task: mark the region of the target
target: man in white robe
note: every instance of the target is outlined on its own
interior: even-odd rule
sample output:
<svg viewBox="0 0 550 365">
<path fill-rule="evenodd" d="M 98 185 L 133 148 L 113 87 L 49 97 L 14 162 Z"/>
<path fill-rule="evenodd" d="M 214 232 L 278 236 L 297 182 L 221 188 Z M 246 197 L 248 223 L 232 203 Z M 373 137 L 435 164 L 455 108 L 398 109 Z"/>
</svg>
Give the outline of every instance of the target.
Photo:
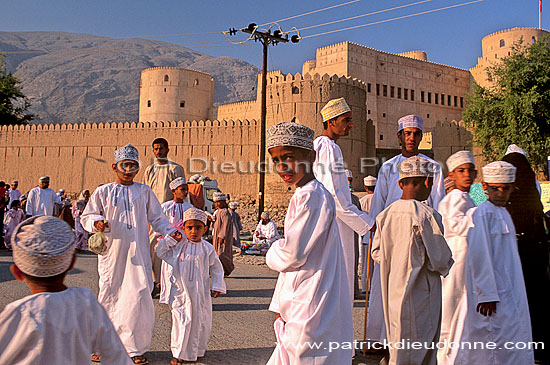
<svg viewBox="0 0 550 365">
<path fill-rule="evenodd" d="M 415 115 L 408 115 L 399 119 L 397 137 L 400 143 L 402 153 L 387 161 L 382 165 L 378 173 L 378 180 L 374 191 L 369 214 L 374 218 L 390 205 L 394 202 L 400 199 L 402 192 L 398 184 L 399 177 L 397 165 L 411 156 L 420 156 L 427 159 L 433 164 L 434 168 L 433 186 L 429 197 L 427 200 L 429 206 L 436 210 L 440 201 L 445 195 L 443 180 L 444 180 L 440 165 L 438 163 L 419 152 L 418 147 L 422 139 L 423 121 L 421 118 Z M 379 265 L 375 263 L 371 281 L 371 287 L 369 301 L 369 314 L 367 326 L 367 339 L 375 341 L 382 341 L 385 337 L 386 330 L 383 320 Z"/>
<path fill-rule="evenodd" d="M 445 238 L 452 252 L 453 259 L 455 262 L 447 277 L 442 278 L 442 315 L 440 340 L 441 346 L 438 350 L 438 363 L 453 365 L 455 360 L 458 349 L 454 345 L 448 346 L 449 343 L 459 343 L 461 337 L 467 310 L 467 299 L 465 281 L 465 268 L 468 245 L 467 240 L 467 235 L 472 223 L 472 215 L 475 209 L 475 205 L 469 194 L 469 190 L 477 175 L 474 157 L 470 151 L 460 151 L 447 158 L 449 177 L 453 182 L 454 188 L 441 200 L 438 209 L 443 219 Z"/>
<path fill-rule="evenodd" d="M 313 168 L 316 179 L 323 184 L 333 197 L 336 205 L 336 220 L 340 235 L 340 239 L 343 249 L 346 266 L 351 303 L 353 303 L 354 296 L 355 264 L 355 245 L 354 232 L 368 239 L 367 233 L 374 224 L 374 220 L 366 213 L 359 210 L 351 201 L 351 194 L 344 166 L 343 156 L 340 147 L 335 143 L 339 138 L 348 135 L 353 126 L 351 111 L 344 98 L 330 100 L 321 111 L 324 130 L 321 136 L 314 140 L 314 148 L 317 156 Z"/>
<path fill-rule="evenodd" d="M 39 186 L 31 189 L 28 195 L 26 206 L 26 212 L 27 216 L 42 215 L 46 215 L 50 216 L 53 215 L 55 204 L 62 202 L 53 189 L 49 188 L 50 180 L 49 176 L 44 176 L 39 179 Z"/>
<path fill-rule="evenodd" d="M 163 235 L 169 235 L 175 232 L 150 187 L 146 185 L 132 182 L 139 169 L 138 151 L 130 144 L 116 151 L 113 167 L 117 175 L 117 182 L 105 184 L 97 188 L 92 195 L 81 217 L 81 224 L 88 232 L 93 233 L 106 228 L 105 219 L 111 232 L 105 232 L 108 248 L 106 254 L 98 256 L 99 288 L 98 300 L 104 306 L 130 357 L 143 358 L 143 354 L 148 351 L 152 339 L 155 317 L 153 301 L 150 295 L 153 287 L 148 225 Z"/>
<path fill-rule="evenodd" d="M 532 340 L 531 324 L 522 267 L 518 251 L 515 227 L 511 217 L 505 207 L 514 187 L 516 168 L 510 163 L 497 161 L 483 167 L 483 187 L 488 196 L 488 200 L 482 203 L 473 213 L 473 225 L 468 234 L 468 249 L 466 261 L 466 284 L 468 308 L 461 340 L 461 345 L 454 364 L 534 364 L 533 348 L 514 348 L 515 344 L 527 347 Z M 476 342 L 491 343 L 491 347 L 467 346 Z M 512 349 L 506 349 L 511 343 Z"/>
<path fill-rule="evenodd" d="M 412 156 L 399 165 L 399 186 L 403 189 L 402 197 L 377 216 L 377 230 L 373 241 L 372 254 L 373 260 L 379 263 L 384 316 L 389 344 L 389 364 L 436 364 L 437 349 L 435 344 L 439 341 L 441 310 L 441 276 L 446 276 L 453 263 L 450 250 L 443 236 L 443 228 L 441 216 L 432 208 L 423 203 L 429 196 L 433 181 L 433 167 L 428 160 L 418 156 Z M 403 345 L 400 349 L 398 345 L 401 341 L 423 343 L 420 348 Z"/>
<path fill-rule="evenodd" d="M 261 219 L 256 228 L 253 235 L 253 243 L 266 243 L 268 248 L 274 241 L 280 238 L 277 228 L 276 224 L 271 220 L 269 215 L 266 211 L 261 214 Z"/>
<path fill-rule="evenodd" d="M 367 284 L 367 266 L 372 274 L 372 272 L 374 263 L 371 257 L 370 264 L 369 266 L 367 262 L 368 254 L 368 248 L 369 240 L 362 240 L 361 245 L 360 257 L 361 267 L 361 292 L 366 294 Z M 364 183 L 365 191 L 368 193 L 361 198 L 360 197 L 361 210 L 369 214 L 373 195 L 377 180 L 377 178 L 370 175 L 364 178 Z M 367 237 L 370 241 L 370 232 Z M 371 279 L 369 277 L 369 282 Z"/>
</svg>

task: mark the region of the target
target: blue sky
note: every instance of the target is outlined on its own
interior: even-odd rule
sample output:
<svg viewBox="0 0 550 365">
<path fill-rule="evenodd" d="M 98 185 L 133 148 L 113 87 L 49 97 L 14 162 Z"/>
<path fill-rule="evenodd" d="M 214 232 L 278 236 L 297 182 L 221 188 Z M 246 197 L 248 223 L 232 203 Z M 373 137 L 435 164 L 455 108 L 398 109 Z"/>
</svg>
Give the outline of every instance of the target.
<svg viewBox="0 0 550 365">
<path fill-rule="evenodd" d="M 275 1 L 229 0 L 223 1 L 201 0 L 149 0 L 99 0 L 86 2 L 79 0 L 13 0 L 5 2 L 0 17 L 0 31 L 60 31 L 91 34 L 116 38 L 145 36 L 154 39 L 182 45 L 213 56 L 229 56 L 239 58 L 258 66 L 261 66 L 261 46 L 252 42 L 242 45 L 225 46 L 228 41 L 220 32 L 232 27 L 239 28 L 245 27 L 250 23 L 264 24 L 295 15 L 347 2 L 352 0 L 281 0 Z M 430 61 L 466 68 L 473 67 L 481 53 L 481 37 L 496 31 L 519 26 L 538 27 L 538 0 L 485 0 L 478 3 L 387 22 L 365 27 L 304 39 L 297 44 L 282 44 L 270 49 L 269 69 L 281 69 L 285 72 L 300 73 L 302 63 L 315 57 L 316 48 L 344 41 L 350 41 L 393 53 L 414 50 L 425 50 Z M 285 32 L 294 27 L 301 28 L 414 3 L 422 0 L 361 0 L 351 4 L 306 16 L 279 22 L 280 26 Z M 302 31 L 301 35 L 305 37 L 327 31 L 400 17 L 467 2 L 472 0 L 426 0 L 420 4 L 334 24 Z M 542 27 L 548 29 L 550 25 L 550 1 L 546 0 L 547 4 L 543 4 Z M 245 38 L 246 34 L 241 33 L 230 38 L 236 41 Z M 189 35 L 202 32 L 217 32 L 213 34 Z"/>
</svg>

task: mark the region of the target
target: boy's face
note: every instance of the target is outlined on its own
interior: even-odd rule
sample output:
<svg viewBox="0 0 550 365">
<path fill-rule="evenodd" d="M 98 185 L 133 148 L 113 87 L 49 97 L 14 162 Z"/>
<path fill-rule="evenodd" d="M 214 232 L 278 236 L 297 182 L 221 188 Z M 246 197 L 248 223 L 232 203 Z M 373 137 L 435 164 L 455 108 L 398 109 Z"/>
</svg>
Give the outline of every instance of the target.
<svg viewBox="0 0 550 365">
<path fill-rule="evenodd" d="M 289 185 L 294 185 L 304 178 L 307 173 L 311 173 L 311 167 L 315 159 L 315 152 L 303 149 L 284 146 L 279 146 L 268 149 L 275 167 L 275 169 L 283 181 Z"/>
<path fill-rule="evenodd" d="M 184 224 L 184 232 L 186 236 L 190 241 L 195 242 L 200 242 L 202 237 L 206 232 L 207 226 L 201 222 L 203 221 L 195 220 L 187 220 Z"/>
<path fill-rule="evenodd" d="M 348 112 L 328 121 L 329 127 L 333 133 L 339 136 L 348 136 L 350 131 L 354 126 L 352 119 L 352 115 L 351 112 Z"/>
<path fill-rule="evenodd" d="M 500 207 L 504 207 L 508 202 L 511 194 L 514 188 L 514 184 L 510 183 L 488 183 L 482 182 L 482 188 L 486 191 L 488 196 L 488 200 L 495 205 Z"/>
<path fill-rule="evenodd" d="M 419 128 L 413 127 L 407 127 L 397 133 L 397 136 L 400 142 L 402 151 L 406 151 L 409 154 L 418 154 L 418 148 L 423 136 L 422 132 Z"/>
<path fill-rule="evenodd" d="M 173 194 L 175 199 L 179 200 L 183 200 L 187 197 L 188 193 L 188 185 L 184 184 L 185 185 L 181 185 L 172 191 Z"/>
<path fill-rule="evenodd" d="M 20 209 L 20 203 L 16 203 L 18 204 L 12 204 L 12 209 L 16 210 Z"/>
<path fill-rule="evenodd" d="M 470 163 L 466 163 L 458 166 L 453 171 L 449 172 L 449 178 L 455 182 L 455 187 L 460 190 L 465 192 L 469 192 L 472 185 L 474 181 L 477 176 L 477 171 L 474 165 Z"/>
<path fill-rule="evenodd" d="M 433 178 L 431 177 L 427 177 L 423 184 L 420 185 L 418 190 L 417 192 L 417 196 L 418 200 L 423 201 L 427 200 L 429 197 L 432 189 L 433 183 Z"/>
<path fill-rule="evenodd" d="M 123 160 L 117 164 L 113 164 L 112 167 L 113 171 L 117 174 L 117 182 L 118 182 L 124 185 L 129 185 L 133 183 L 134 178 L 139 171 L 139 165 L 136 161 L 130 160 Z"/>
</svg>

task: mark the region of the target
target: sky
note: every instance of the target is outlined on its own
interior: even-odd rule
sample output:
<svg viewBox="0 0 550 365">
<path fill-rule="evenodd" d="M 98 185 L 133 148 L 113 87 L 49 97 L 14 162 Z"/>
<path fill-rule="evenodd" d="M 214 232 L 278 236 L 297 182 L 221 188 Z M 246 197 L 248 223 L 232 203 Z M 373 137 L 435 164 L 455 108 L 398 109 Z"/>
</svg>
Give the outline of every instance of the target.
<svg viewBox="0 0 550 365">
<path fill-rule="evenodd" d="M 481 53 L 481 38 L 496 31 L 516 27 L 538 27 L 539 0 L 479 0 L 475 3 L 439 11 L 429 11 L 470 2 L 475 0 L 282 0 L 275 1 L 231 0 L 220 1 L 206 0 L 100 0 L 92 1 L 70 0 L 6 0 L 0 14 L 0 31 L 60 31 L 118 38 L 143 37 L 181 45 L 212 56 L 227 56 L 239 58 L 260 67 L 262 56 L 261 44 L 250 41 L 243 44 L 231 44 L 222 33 L 231 28 L 242 29 L 252 22 L 262 26 L 258 29 L 281 29 L 285 32 L 311 26 L 372 13 L 376 14 L 299 31 L 303 38 L 298 44 L 288 43 L 270 47 L 269 70 L 281 70 L 286 73 L 300 72 L 304 61 L 314 59 L 317 48 L 345 41 L 349 41 L 391 53 L 419 50 L 426 51 L 430 61 L 463 68 L 473 67 Z M 547 30 L 550 26 L 550 0 L 544 0 L 541 26 Z M 240 32 L 228 38 L 234 42 L 245 40 L 248 34 Z M 371 23 L 378 23 L 350 30 L 325 34 L 321 33 Z M 334 8 L 274 23 L 279 20 L 329 7 Z M 430 13 L 414 15 L 423 12 Z"/>
</svg>

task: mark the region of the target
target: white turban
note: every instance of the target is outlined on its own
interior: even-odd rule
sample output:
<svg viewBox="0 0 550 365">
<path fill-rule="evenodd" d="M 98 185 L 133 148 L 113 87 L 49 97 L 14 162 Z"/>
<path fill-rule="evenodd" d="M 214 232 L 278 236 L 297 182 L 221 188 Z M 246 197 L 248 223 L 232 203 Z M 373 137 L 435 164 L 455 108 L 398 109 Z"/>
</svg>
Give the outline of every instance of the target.
<svg viewBox="0 0 550 365">
<path fill-rule="evenodd" d="M 306 126 L 293 122 L 281 122 L 269 128 L 266 133 L 266 147 L 268 150 L 273 147 L 284 146 L 295 147 L 309 150 L 313 150 L 314 131 Z"/>
<path fill-rule="evenodd" d="M 351 110 L 344 98 L 334 99 L 329 101 L 321 110 L 321 114 L 323 118 L 323 122 L 333 119 L 341 115 L 351 111 Z"/>
<path fill-rule="evenodd" d="M 183 215 L 183 221 L 184 223 L 189 220 L 198 220 L 202 222 L 202 223 L 206 225 L 207 221 L 207 216 L 205 212 L 200 209 L 198 209 L 193 207 L 186 210 Z"/>
<path fill-rule="evenodd" d="M 235 201 L 229 203 L 229 208 L 233 209 L 233 210 L 237 208 L 238 205 L 237 202 L 233 202 Z"/>
<path fill-rule="evenodd" d="M 269 213 L 267 212 L 262 212 L 261 217 L 261 218 L 265 220 L 269 220 L 270 218 Z"/>
<path fill-rule="evenodd" d="M 428 160 L 422 157 L 418 156 L 413 156 L 405 160 L 398 164 L 399 176 L 399 180 L 406 178 L 413 177 L 433 177 L 434 173 L 434 164 Z"/>
<path fill-rule="evenodd" d="M 475 162 L 473 154 L 469 151 L 463 150 L 465 151 L 461 151 L 457 152 L 449 157 L 446 162 L 448 169 L 449 173 L 455 170 L 458 166 L 469 163 L 474 165 L 475 167 Z"/>
<path fill-rule="evenodd" d="M 370 175 L 364 178 L 364 185 L 367 186 L 375 186 L 377 182 L 377 178 Z"/>
<path fill-rule="evenodd" d="M 119 164 L 117 163 L 124 160 L 132 160 L 138 163 L 139 165 L 139 155 L 138 151 L 135 147 L 130 144 L 128 144 L 115 151 L 115 164 Z"/>
<path fill-rule="evenodd" d="M 348 169 L 345 170 L 346 176 L 348 178 L 353 178 L 352 171 Z"/>
<path fill-rule="evenodd" d="M 398 120 L 398 132 L 401 131 L 406 128 L 412 127 L 417 128 L 421 130 L 423 130 L 423 120 L 419 116 L 413 115 L 412 114 L 403 117 Z"/>
<path fill-rule="evenodd" d="M 39 178 L 39 182 L 48 182 L 50 181 L 50 177 L 48 176 L 43 176 Z"/>
<path fill-rule="evenodd" d="M 509 145 L 506 151 L 505 155 L 507 155 L 511 153 L 519 153 L 525 156 L 527 154 L 525 150 L 514 144 L 510 144 L 512 145 Z"/>
<path fill-rule="evenodd" d="M 487 165 L 482 168 L 483 176 L 483 182 L 488 183 L 515 183 L 516 167 L 508 162 L 500 161 L 496 161 Z"/>
<path fill-rule="evenodd" d="M 176 189 L 180 186 L 183 185 L 187 185 L 187 184 L 186 180 L 182 177 L 178 177 L 170 182 L 169 186 L 171 190 L 175 190 Z"/>
<path fill-rule="evenodd" d="M 74 253 L 74 244 L 77 238 L 68 224 L 59 218 L 48 216 L 34 216 L 24 221 L 17 226 L 12 236 L 13 248 L 13 258 L 16 265 L 22 272 L 28 275 L 36 277 L 50 277 L 66 272 L 71 265 Z"/>
<path fill-rule="evenodd" d="M 214 202 L 219 201 L 226 201 L 227 199 L 226 195 L 220 192 L 214 192 L 213 196 L 213 200 Z"/>
</svg>

